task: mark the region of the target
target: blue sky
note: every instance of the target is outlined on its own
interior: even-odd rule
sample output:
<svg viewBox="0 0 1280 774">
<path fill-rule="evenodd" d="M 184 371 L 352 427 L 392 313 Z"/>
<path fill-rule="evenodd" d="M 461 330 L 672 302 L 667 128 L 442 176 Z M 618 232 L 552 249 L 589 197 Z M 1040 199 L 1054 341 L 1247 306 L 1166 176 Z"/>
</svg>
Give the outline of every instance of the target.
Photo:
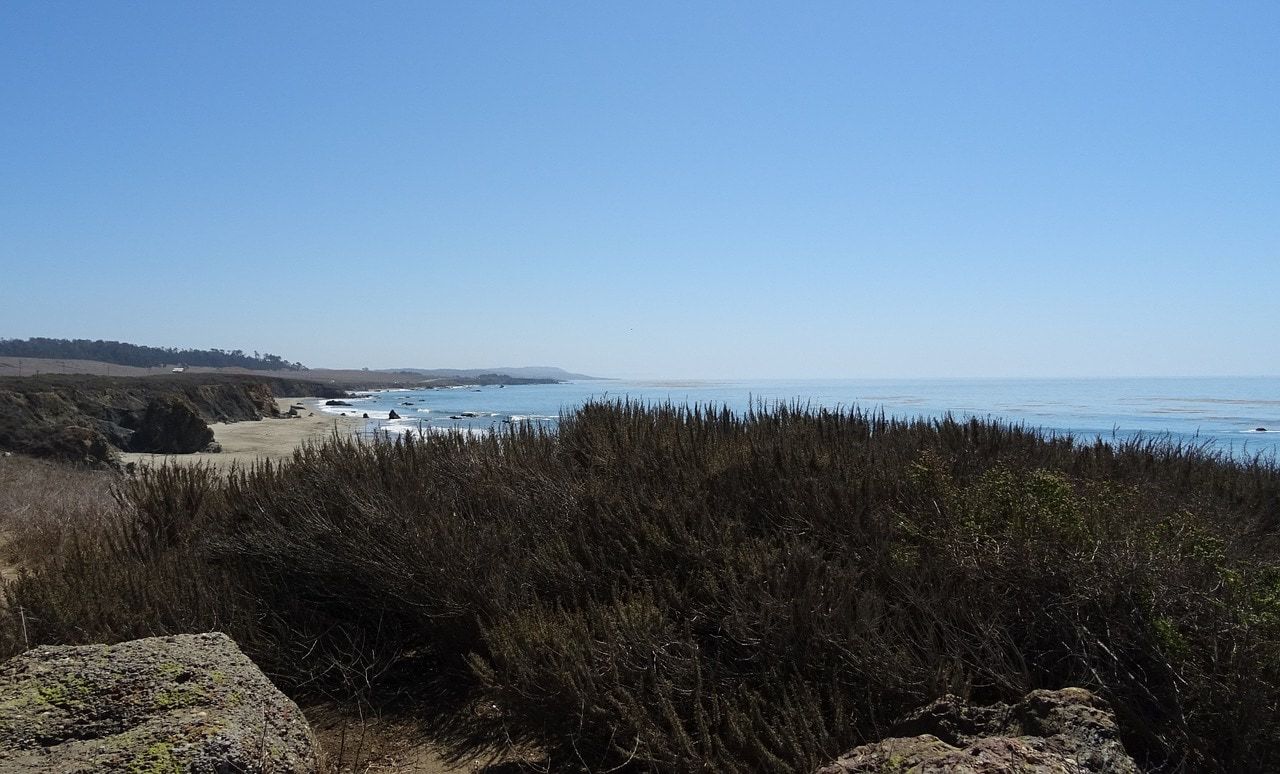
<svg viewBox="0 0 1280 774">
<path fill-rule="evenodd" d="M 5 2 L 0 17 L 0 336 L 46 335 L 269 351 L 316 366 L 456 366 L 551 364 L 608 375 L 752 377 L 1218 375 L 1280 374 L 1280 3 L 1234 3 L 180 3 Z"/>
</svg>

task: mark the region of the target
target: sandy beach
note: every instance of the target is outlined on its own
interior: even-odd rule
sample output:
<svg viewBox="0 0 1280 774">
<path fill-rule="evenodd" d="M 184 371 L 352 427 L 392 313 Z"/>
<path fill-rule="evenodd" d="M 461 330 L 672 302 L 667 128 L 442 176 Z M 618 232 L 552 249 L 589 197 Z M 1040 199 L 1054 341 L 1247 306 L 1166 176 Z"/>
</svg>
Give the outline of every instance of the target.
<svg viewBox="0 0 1280 774">
<path fill-rule="evenodd" d="M 120 456 L 122 463 L 134 462 L 141 464 L 158 465 L 167 462 L 179 464 L 211 464 L 221 468 L 236 464 L 244 465 L 259 459 L 281 459 L 287 457 L 305 441 L 321 439 L 333 433 L 348 434 L 359 431 L 366 422 L 357 414 L 345 417 L 322 413 L 317 406 L 322 400 L 310 397 L 277 398 L 278 408 L 282 414 L 288 411 L 290 405 L 297 404 L 307 407 L 298 418 L 270 418 L 254 421 L 212 424 L 214 439 L 223 449 L 218 453 L 200 453 L 171 455 L 122 452 Z"/>
</svg>

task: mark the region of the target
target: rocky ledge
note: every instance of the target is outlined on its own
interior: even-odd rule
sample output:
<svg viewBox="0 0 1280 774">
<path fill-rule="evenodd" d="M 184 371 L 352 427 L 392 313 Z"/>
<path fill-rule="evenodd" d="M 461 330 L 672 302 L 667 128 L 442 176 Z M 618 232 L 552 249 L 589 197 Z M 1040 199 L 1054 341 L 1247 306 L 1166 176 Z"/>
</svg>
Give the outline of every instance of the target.
<svg viewBox="0 0 1280 774">
<path fill-rule="evenodd" d="M 891 729 L 889 738 L 851 750 L 832 764 L 819 769 L 817 774 L 989 774 L 1012 772 L 1023 774 L 1139 774 L 1137 766 L 1124 749 L 1111 711 L 1102 699 L 1082 688 L 1068 688 L 1056 691 L 1036 690 L 1014 705 L 998 704 L 988 707 L 975 707 L 949 695 L 903 719 Z"/>
<path fill-rule="evenodd" d="M 226 634 L 212 633 L 143 639 L 111 646 L 37 647 L 0 665 L 0 771 L 73 773 L 90 772 L 169 772 L 312 773 L 318 771 L 314 737 L 298 706 L 278 691 Z"/>
</svg>

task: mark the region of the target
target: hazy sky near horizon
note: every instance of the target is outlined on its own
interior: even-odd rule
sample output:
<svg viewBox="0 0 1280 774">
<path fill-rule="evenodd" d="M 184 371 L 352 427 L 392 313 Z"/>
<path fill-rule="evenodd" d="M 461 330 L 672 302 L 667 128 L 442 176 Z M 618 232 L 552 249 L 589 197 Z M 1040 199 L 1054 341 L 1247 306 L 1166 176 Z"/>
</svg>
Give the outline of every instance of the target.
<svg viewBox="0 0 1280 774">
<path fill-rule="evenodd" d="M 0 18 L 0 337 L 53 336 L 269 351 L 319 367 L 446 367 L 545 364 L 604 375 L 695 377 L 1044 376 L 1280 374 L 1280 3 L 690 3 L 6 2 Z"/>
</svg>

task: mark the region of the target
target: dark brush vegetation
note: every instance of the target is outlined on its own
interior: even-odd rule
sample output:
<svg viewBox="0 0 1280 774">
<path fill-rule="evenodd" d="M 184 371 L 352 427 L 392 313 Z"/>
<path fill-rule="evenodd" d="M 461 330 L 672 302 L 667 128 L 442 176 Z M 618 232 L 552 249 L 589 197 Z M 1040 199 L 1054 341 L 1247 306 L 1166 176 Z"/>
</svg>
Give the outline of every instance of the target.
<svg viewBox="0 0 1280 774">
<path fill-rule="evenodd" d="M 522 426 L 484 439 L 453 434 L 371 443 L 337 438 L 224 478 L 204 468 L 149 470 L 121 483 L 116 509 L 45 534 L 46 555 L 5 589 L 0 648 L 12 654 L 28 643 L 113 641 L 162 633 L 224 629 L 294 695 L 355 698 L 418 713 L 426 728 L 461 751 L 516 746 L 544 751 L 553 770 L 803 772 L 880 733 L 897 716 L 949 691 L 980 701 L 1015 698 L 1036 687 L 1088 686 L 1113 703 L 1129 750 L 1153 771 L 1267 771 L 1280 767 L 1280 471 L 1272 462 L 1227 460 L 1205 450 L 1152 441 L 1082 444 L 991 421 L 898 421 L 871 414 L 778 407 L 749 414 L 597 403 L 566 417 L 555 435 Z"/>
<path fill-rule="evenodd" d="M 101 361 L 112 364 L 146 368 L 162 366 L 231 367 L 258 370 L 302 370 L 306 367 L 298 362 L 290 362 L 275 354 L 247 353 L 241 350 L 209 349 L 205 350 L 152 347 L 114 341 L 34 337 L 27 339 L 0 339 L 0 356 Z"/>
<path fill-rule="evenodd" d="M 252 420 L 276 414 L 275 397 L 296 396 L 341 397 L 345 392 L 309 381 L 268 377 L 213 374 L 169 374 L 151 377 L 110 377 L 79 375 L 52 375 L 0 378 L 0 450 L 93 464 L 108 464 L 115 449 L 146 452 L 181 453 L 199 450 L 212 438 L 207 422 Z"/>
</svg>

